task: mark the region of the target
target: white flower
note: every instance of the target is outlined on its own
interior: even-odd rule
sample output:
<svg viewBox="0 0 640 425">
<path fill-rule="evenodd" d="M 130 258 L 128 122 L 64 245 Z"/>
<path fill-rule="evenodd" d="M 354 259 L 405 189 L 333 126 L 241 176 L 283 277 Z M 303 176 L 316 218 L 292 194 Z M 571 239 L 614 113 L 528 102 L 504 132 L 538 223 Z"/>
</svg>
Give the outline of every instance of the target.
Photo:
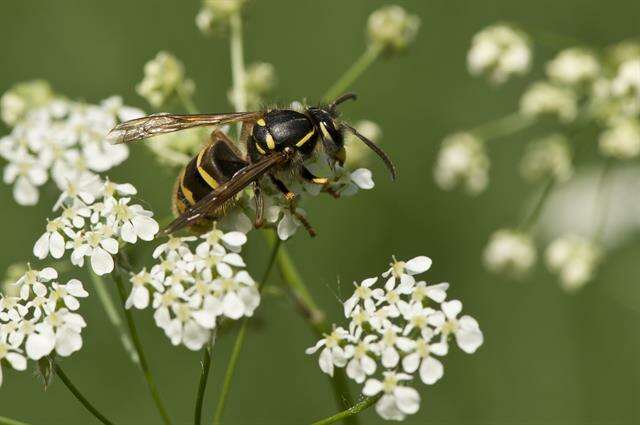
<svg viewBox="0 0 640 425">
<path fill-rule="evenodd" d="M 144 69 L 144 78 L 136 87 L 136 92 L 154 107 L 158 108 L 165 104 L 172 97 L 180 93 L 183 95 L 190 95 L 194 89 L 194 83 L 186 78 L 183 64 L 174 56 L 167 52 L 162 51 L 157 54 L 155 58 L 145 64 Z"/>
<path fill-rule="evenodd" d="M 383 373 L 385 378 L 381 381 L 377 379 L 368 379 L 363 389 L 363 394 L 369 396 L 374 396 L 381 392 L 385 393 L 376 404 L 376 412 L 383 418 L 389 420 L 403 420 L 408 414 L 414 414 L 419 410 L 420 402 L 420 394 L 414 389 L 400 383 L 411 380 L 412 376 L 402 373 L 396 373 L 391 371 L 387 371 Z"/>
<path fill-rule="evenodd" d="M 516 230 L 506 229 L 501 229 L 492 234 L 484 251 L 484 261 L 487 268 L 493 272 L 498 273 L 503 273 L 516 277 L 521 276 L 530 270 L 535 263 L 537 256 L 536 250 L 531 237 L 527 234 Z"/>
<path fill-rule="evenodd" d="M 309 348 L 304 352 L 307 354 L 313 354 L 323 347 L 319 357 L 319 365 L 322 371 L 328 375 L 333 376 L 334 366 L 343 367 L 347 364 L 347 358 L 343 348 L 339 345 L 348 338 L 350 334 L 344 329 L 340 327 L 332 329 L 333 331 L 317 342 L 315 346 Z"/>
<path fill-rule="evenodd" d="M 573 172 L 570 149 L 565 137 L 559 134 L 554 134 L 535 141 L 529 145 L 521 161 L 520 170 L 523 177 L 530 181 L 537 181 L 552 178 L 559 182 L 563 182 L 569 179 Z"/>
<path fill-rule="evenodd" d="M 421 337 L 416 340 L 413 351 L 402 360 L 402 365 L 405 372 L 411 374 L 419 370 L 420 377 L 423 382 L 428 385 L 433 385 L 443 376 L 444 370 L 442 363 L 432 355 L 442 356 L 446 355 L 448 351 L 447 346 L 443 342 L 433 343 L 431 341 L 434 335 L 433 331 L 426 327 L 421 329 Z"/>
<path fill-rule="evenodd" d="M 618 120 L 612 127 L 600 134 L 599 143 L 600 151 L 603 155 L 620 159 L 631 159 L 637 157 L 640 153 L 640 121 L 632 118 Z"/>
<path fill-rule="evenodd" d="M 469 133 L 457 133 L 445 138 L 438 156 L 434 172 L 436 182 L 443 190 L 451 190 L 458 186 L 464 187 L 469 193 L 475 194 L 482 192 L 488 184 L 489 159 L 485 151 L 483 142 Z"/>
<path fill-rule="evenodd" d="M 45 283 L 57 278 L 58 274 L 54 268 L 50 267 L 47 267 L 41 270 L 30 269 L 26 271 L 22 277 L 20 277 L 16 283 L 20 288 L 20 298 L 25 301 L 29 298 L 31 293 L 38 296 L 43 297 L 47 294 L 47 289 Z"/>
<path fill-rule="evenodd" d="M 367 32 L 370 42 L 374 45 L 381 46 L 387 53 L 395 53 L 404 50 L 416 38 L 420 25 L 420 18 L 416 15 L 410 15 L 403 7 L 396 5 L 389 5 L 376 10 L 369 16 L 367 24 Z"/>
<path fill-rule="evenodd" d="M 138 205 L 128 205 L 131 198 L 121 198 L 116 201 L 109 202 L 105 212 L 104 213 L 107 217 L 107 223 L 115 228 L 120 228 L 119 234 L 123 241 L 130 243 L 136 243 L 139 238 L 146 241 L 152 240 L 159 230 L 159 224 L 150 216 L 154 215 L 149 211 L 144 210 L 142 206 Z"/>
<path fill-rule="evenodd" d="M 33 248 L 33 253 L 37 258 L 42 259 L 46 258 L 49 255 L 56 259 L 62 258 L 65 251 L 65 245 L 64 234 L 68 234 L 71 231 L 69 222 L 61 217 L 47 222 L 46 231 L 36 242 Z"/>
<path fill-rule="evenodd" d="M 376 288 L 372 289 L 371 286 L 375 284 L 378 280 L 377 276 L 376 278 L 364 279 L 360 285 L 354 282 L 355 289 L 352 296 L 344 302 L 344 311 L 345 317 L 350 317 L 353 310 L 358 303 L 362 302 L 366 311 L 371 311 L 375 309 L 375 305 L 374 300 L 384 297 L 384 292 L 382 288 Z"/>
<path fill-rule="evenodd" d="M 149 306 L 150 295 L 149 290 L 146 286 L 150 286 L 154 288 L 158 291 L 163 291 L 162 284 L 154 279 L 150 273 L 149 273 L 144 269 L 131 277 L 132 289 L 130 294 L 126 301 L 125 306 L 128 310 L 132 306 L 138 309 L 144 309 Z"/>
<path fill-rule="evenodd" d="M 467 63 L 469 71 L 472 75 L 487 74 L 494 83 L 500 84 L 508 80 L 511 75 L 525 74 L 529 69 L 532 55 L 528 39 L 524 33 L 510 26 L 502 24 L 497 24 L 486 28 L 478 33 L 473 37 L 472 44 L 467 56 Z"/>
<path fill-rule="evenodd" d="M 349 360 L 346 367 L 347 376 L 359 383 L 363 383 L 367 376 L 374 374 L 377 368 L 377 363 L 372 356 L 379 356 L 379 346 L 374 342 L 378 339 L 376 335 L 367 335 L 361 340 L 357 340 L 352 344 L 347 344 L 344 348 L 344 354 Z"/>
<path fill-rule="evenodd" d="M 546 67 L 547 74 L 552 81 L 562 84 L 574 85 L 595 80 L 598 76 L 600 72 L 600 65 L 597 59 L 592 53 L 585 49 L 581 48 L 570 48 L 560 52 Z"/>
<path fill-rule="evenodd" d="M 77 200 L 81 201 L 86 204 L 92 204 L 95 200 L 96 195 L 101 185 L 100 177 L 91 173 L 83 173 L 79 175 L 69 176 L 60 188 L 62 192 L 59 197 L 53 208 L 54 211 L 59 209 L 65 201 L 69 201 L 73 202 Z"/>
<path fill-rule="evenodd" d="M 20 371 L 26 370 L 26 359 L 23 355 L 21 350 L 15 346 L 12 345 L 7 342 L 7 335 L 0 331 L 0 387 L 3 381 L 2 365 L 5 360 L 13 369 Z"/>
<path fill-rule="evenodd" d="M 407 352 L 413 349 L 414 343 L 410 338 L 400 335 L 401 330 L 402 329 L 394 325 L 386 324 L 381 331 L 381 337 L 379 345 L 381 354 L 382 365 L 386 368 L 395 368 L 400 360 L 400 352 Z"/>
<path fill-rule="evenodd" d="M 14 198 L 19 205 L 34 205 L 38 202 L 39 194 L 37 187 L 42 186 L 48 179 L 45 166 L 25 150 L 17 150 L 19 151 L 4 156 L 9 160 L 9 164 L 5 167 L 3 180 L 7 184 L 14 184 L 13 192 Z"/>
<path fill-rule="evenodd" d="M 381 275 L 388 279 L 385 286 L 388 291 L 392 289 L 397 278 L 402 286 L 413 286 L 415 283 L 414 275 L 423 273 L 430 269 L 432 261 L 429 257 L 423 256 L 418 256 L 406 261 L 400 261 L 394 260 L 390 265 L 391 267 Z"/>
<path fill-rule="evenodd" d="M 458 315 L 462 309 L 462 303 L 458 300 L 450 300 L 441 304 L 443 314 L 433 316 L 432 322 L 443 335 L 445 344 L 447 335 L 453 334 L 459 347 L 467 353 L 474 353 L 483 342 L 483 334 L 476 320 L 472 316 L 464 315 L 458 319 Z"/>
<path fill-rule="evenodd" d="M 79 310 L 80 304 L 77 298 L 84 298 L 89 296 L 88 292 L 83 287 L 82 283 L 77 279 L 72 279 L 67 282 L 68 283 L 63 285 L 53 282 L 51 285 L 51 292 L 49 297 L 50 309 L 55 310 L 59 300 L 62 300 L 64 304 L 69 310 L 74 311 Z"/>
<path fill-rule="evenodd" d="M 528 116 L 537 117 L 543 115 L 553 115 L 557 116 L 559 120 L 566 123 L 574 120 L 578 114 L 577 98 L 574 92 L 570 89 L 557 86 L 547 82 L 536 82 L 529 87 L 520 100 L 520 111 L 523 115 Z"/>
<path fill-rule="evenodd" d="M 585 284 L 592 279 L 601 256 L 600 249 L 592 242 L 587 239 L 573 235 L 567 235 L 553 241 L 548 247 L 545 253 L 545 259 L 550 270 L 559 274 L 560 281 L 563 288 L 568 291 L 574 291 L 581 288 Z"/>
</svg>

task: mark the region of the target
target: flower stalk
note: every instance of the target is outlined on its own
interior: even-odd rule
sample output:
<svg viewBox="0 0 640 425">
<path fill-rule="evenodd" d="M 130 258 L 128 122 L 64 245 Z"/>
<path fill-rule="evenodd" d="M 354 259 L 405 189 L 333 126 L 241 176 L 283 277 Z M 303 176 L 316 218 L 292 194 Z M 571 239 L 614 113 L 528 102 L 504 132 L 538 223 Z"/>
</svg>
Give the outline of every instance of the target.
<svg viewBox="0 0 640 425">
<path fill-rule="evenodd" d="M 507 136 L 527 128 L 535 123 L 535 119 L 531 117 L 527 117 L 517 112 L 480 125 L 469 131 L 474 136 L 483 140 L 487 140 Z"/>
<path fill-rule="evenodd" d="M 27 423 L 19 421 L 9 418 L 0 416 L 0 425 L 28 425 Z"/>
<path fill-rule="evenodd" d="M 214 328 L 211 338 L 211 341 L 207 345 L 203 351 L 202 370 L 197 394 L 194 418 L 194 424 L 197 425 L 201 424 L 203 402 L 211 366 L 211 357 L 216 338 L 216 329 Z"/>
<path fill-rule="evenodd" d="M 327 91 L 323 97 L 323 102 L 329 102 L 345 92 L 373 63 L 379 58 L 384 49 L 383 45 L 379 43 L 371 43 L 364 52 L 351 66 Z"/>
<path fill-rule="evenodd" d="M 226 370 L 221 392 L 219 397 L 213 422 L 214 425 L 220 424 L 230 389 L 231 383 L 237 362 L 245 339 L 248 326 L 249 318 L 245 318 L 243 321 L 235 341 L 231 356 Z M 281 245 L 280 239 L 277 239 L 272 246 L 272 250 L 267 267 L 261 280 L 258 284 L 258 289 L 261 294 L 268 279 L 276 259 L 278 256 Z"/>
<path fill-rule="evenodd" d="M 331 416 L 321 420 L 312 423 L 312 425 L 326 425 L 334 423 L 343 420 L 346 422 L 349 418 L 354 418 L 358 414 L 367 409 L 376 403 L 382 396 L 382 393 L 372 397 L 368 397 L 349 408 L 343 411 Z"/>
<path fill-rule="evenodd" d="M 68 389 L 81 404 L 97 419 L 104 425 L 111 425 L 114 424 L 110 421 L 95 408 L 82 394 L 75 386 L 64 372 L 60 366 L 54 361 L 56 360 L 51 359 L 51 363 L 52 363 L 56 374 L 61 380 Z M 13 422 L 13 424 L 19 424 L 18 422 Z M 9 424 L 12 424 L 10 421 Z"/>
<path fill-rule="evenodd" d="M 529 233 L 532 231 L 538 221 L 545 204 L 549 197 L 552 192 L 555 185 L 555 180 L 552 176 L 544 185 L 540 194 L 533 205 L 532 209 L 526 216 L 522 222 L 520 226 L 523 231 Z"/>
<path fill-rule="evenodd" d="M 230 18 L 230 44 L 231 64 L 233 91 L 233 100 L 235 111 L 245 111 L 247 107 L 246 82 L 246 72 L 244 60 L 242 26 L 242 21 L 240 11 L 236 11 Z M 238 123 L 237 130 L 237 134 L 240 135 L 242 123 Z"/>
<path fill-rule="evenodd" d="M 132 341 L 140 361 L 139 363 L 150 392 L 156 406 L 165 425 L 170 425 L 171 421 L 157 388 L 151 372 L 145 355 L 142 346 L 133 317 L 130 310 L 125 307 L 127 296 L 122 279 L 117 269 L 112 272 L 112 277 L 118 288 L 126 321 Z"/>
<path fill-rule="evenodd" d="M 113 301 L 105 286 L 105 283 L 101 276 L 96 275 L 93 271 L 89 270 L 89 274 L 96 292 L 101 303 L 109 320 L 119 334 L 120 340 L 125 350 L 129 355 L 129 357 L 134 364 L 139 364 L 140 361 L 138 355 L 133 347 L 131 339 L 127 333 L 125 326 L 120 316 L 117 311 Z"/>
</svg>

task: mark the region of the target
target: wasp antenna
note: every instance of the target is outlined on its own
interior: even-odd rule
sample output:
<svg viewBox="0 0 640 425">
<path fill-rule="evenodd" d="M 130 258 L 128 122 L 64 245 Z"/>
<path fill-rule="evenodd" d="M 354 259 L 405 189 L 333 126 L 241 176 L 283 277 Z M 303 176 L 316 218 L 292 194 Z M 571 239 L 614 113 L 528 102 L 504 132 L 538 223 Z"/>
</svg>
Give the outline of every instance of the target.
<svg viewBox="0 0 640 425">
<path fill-rule="evenodd" d="M 393 180 L 397 180 L 397 170 L 395 166 L 388 155 L 376 144 L 372 141 L 360 133 L 353 127 L 347 123 L 343 122 L 344 127 L 346 128 L 353 134 L 363 142 L 381 158 L 389 170 L 391 174 Z"/>
<path fill-rule="evenodd" d="M 357 99 L 357 95 L 353 92 L 349 92 L 342 95 L 337 98 L 331 103 L 330 103 L 328 108 L 333 109 L 340 104 L 346 101 L 351 100 L 355 100 Z"/>
</svg>

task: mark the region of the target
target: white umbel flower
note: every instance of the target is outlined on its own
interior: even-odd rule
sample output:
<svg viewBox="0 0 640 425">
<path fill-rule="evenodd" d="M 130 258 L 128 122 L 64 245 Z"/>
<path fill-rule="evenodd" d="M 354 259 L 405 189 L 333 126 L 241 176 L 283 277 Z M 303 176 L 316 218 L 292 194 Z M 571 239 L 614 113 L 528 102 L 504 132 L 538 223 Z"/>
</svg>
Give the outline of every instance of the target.
<svg viewBox="0 0 640 425">
<path fill-rule="evenodd" d="M 547 64 L 546 68 L 547 74 L 551 80 L 557 83 L 569 85 L 574 85 L 587 83 L 595 80 L 600 75 L 600 65 L 594 54 L 583 48 L 570 48 L 560 52 L 554 59 Z"/>
<path fill-rule="evenodd" d="M 527 36 L 522 32 L 504 24 L 497 24 L 486 28 L 478 33 L 473 37 L 472 44 L 467 56 L 468 71 L 473 75 L 487 74 L 492 81 L 497 84 L 504 83 L 513 75 L 525 74 L 529 69 L 532 55 Z"/>
<path fill-rule="evenodd" d="M 485 151 L 483 142 L 469 133 L 456 133 L 445 138 L 438 156 L 434 172 L 436 182 L 443 190 L 451 190 L 460 185 L 472 194 L 480 193 L 486 188 L 488 183 L 489 159 Z"/>
<path fill-rule="evenodd" d="M 558 182 L 563 182 L 569 179 L 573 173 L 573 169 L 569 145 L 565 137 L 559 134 L 553 134 L 532 142 L 527 148 L 520 165 L 520 170 L 523 177 L 532 182 L 545 180 L 551 178 Z"/>
<path fill-rule="evenodd" d="M 416 15 L 411 15 L 403 7 L 396 5 L 385 6 L 375 11 L 369 16 L 367 24 L 367 32 L 370 42 L 375 45 L 381 46 L 387 53 L 395 53 L 406 49 L 416 37 L 421 23 L 420 18 Z"/>
<path fill-rule="evenodd" d="M 531 238 L 528 234 L 516 230 L 508 229 L 501 229 L 492 234 L 484 251 L 484 261 L 487 268 L 491 271 L 497 273 L 503 273 L 515 277 L 519 277 L 523 275 L 531 269 L 535 263 L 537 256 L 535 246 Z"/>
<path fill-rule="evenodd" d="M 0 97 L 0 116 L 5 123 L 10 126 L 16 125 L 30 110 L 41 106 L 49 102 L 54 96 L 51 87 L 46 81 L 40 80 L 31 81 L 17 84 Z"/>
<path fill-rule="evenodd" d="M 617 75 L 612 82 L 612 91 L 615 96 L 626 96 L 635 97 L 636 101 L 640 103 L 640 58 L 633 58 L 635 59 L 630 59 L 620 64 Z"/>
<path fill-rule="evenodd" d="M 577 99 L 576 95 L 571 89 L 557 86 L 547 82 L 536 82 L 529 87 L 520 100 L 520 111 L 524 116 L 538 117 L 544 115 L 551 115 L 556 116 L 561 122 L 572 122 L 576 117 L 578 112 Z"/>
<path fill-rule="evenodd" d="M 432 385 L 442 378 L 444 369 L 441 358 L 448 353 L 448 340 L 453 337 L 461 349 L 468 353 L 474 353 L 483 342 L 483 335 L 476 320 L 467 315 L 460 316 L 462 305 L 458 300 L 445 302 L 449 283 L 429 284 L 423 280 L 415 282 L 419 275 L 430 269 L 431 261 L 427 256 L 419 256 L 407 261 L 393 261 L 390 268 L 377 277 L 368 278 L 355 286 L 354 294 L 344 302 L 345 317 L 349 320 L 348 326 L 342 327 L 334 325 L 332 333 L 326 335 L 312 347 L 306 350 L 307 355 L 320 352 L 318 360 L 322 372 L 332 375 L 337 367 L 345 367 L 347 376 L 360 384 L 364 383 L 363 394 L 369 396 L 382 394 L 376 405 L 376 410 L 382 418 L 400 420 L 407 415 L 416 413 L 419 408 L 420 395 L 409 383 L 417 378 L 427 385 Z M 380 287 L 381 280 L 385 285 Z"/>
<path fill-rule="evenodd" d="M 613 126 L 606 130 L 600 135 L 599 142 L 600 151 L 603 155 L 614 158 L 624 160 L 635 158 L 640 154 L 640 121 L 633 118 L 629 118 L 619 120 L 613 124 Z"/>
<path fill-rule="evenodd" d="M 601 251 L 594 243 L 587 239 L 576 235 L 566 235 L 555 240 L 548 247 L 545 253 L 545 257 L 548 268 L 552 271 L 558 274 L 562 288 L 570 292 L 579 289 L 592 279 L 601 257 Z"/>
<path fill-rule="evenodd" d="M 0 387 L 3 381 L 2 365 L 5 361 L 14 369 L 20 371 L 26 370 L 27 362 L 21 350 L 7 342 L 7 334 L 0 329 Z"/>
</svg>

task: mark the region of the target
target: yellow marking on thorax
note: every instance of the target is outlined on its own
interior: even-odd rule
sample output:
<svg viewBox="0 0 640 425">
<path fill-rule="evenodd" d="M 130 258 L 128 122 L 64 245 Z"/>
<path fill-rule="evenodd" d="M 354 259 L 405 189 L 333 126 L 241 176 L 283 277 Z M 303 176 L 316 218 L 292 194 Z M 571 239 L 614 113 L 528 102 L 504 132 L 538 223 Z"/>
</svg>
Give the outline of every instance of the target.
<svg viewBox="0 0 640 425">
<path fill-rule="evenodd" d="M 266 153 L 260 146 L 257 141 L 255 144 L 255 146 L 256 148 L 260 154 L 265 155 Z"/>
<path fill-rule="evenodd" d="M 188 189 L 185 187 L 184 182 L 184 177 L 186 169 L 184 170 L 183 170 L 181 175 L 180 178 L 180 188 L 188 202 L 192 205 L 196 203 L 193 197 L 193 193 Z"/>
<path fill-rule="evenodd" d="M 297 142 L 295 146 L 297 147 L 301 147 L 303 145 L 314 135 L 315 131 L 315 129 L 313 129 L 307 133 L 301 140 Z"/>
<path fill-rule="evenodd" d="M 210 148 L 205 148 L 200 151 L 197 158 L 197 169 L 203 179 L 211 188 L 215 189 L 219 184 L 201 165 L 202 158 L 207 149 Z"/>
<path fill-rule="evenodd" d="M 266 123 L 264 119 L 262 118 L 261 118 L 256 121 L 256 122 L 258 125 L 263 127 L 266 126 Z"/>
<path fill-rule="evenodd" d="M 270 150 L 274 150 L 275 148 L 275 140 L 274 140 L 272 135 L 267 131 L 266 141 L 267 145 Z"/>
</svg>

